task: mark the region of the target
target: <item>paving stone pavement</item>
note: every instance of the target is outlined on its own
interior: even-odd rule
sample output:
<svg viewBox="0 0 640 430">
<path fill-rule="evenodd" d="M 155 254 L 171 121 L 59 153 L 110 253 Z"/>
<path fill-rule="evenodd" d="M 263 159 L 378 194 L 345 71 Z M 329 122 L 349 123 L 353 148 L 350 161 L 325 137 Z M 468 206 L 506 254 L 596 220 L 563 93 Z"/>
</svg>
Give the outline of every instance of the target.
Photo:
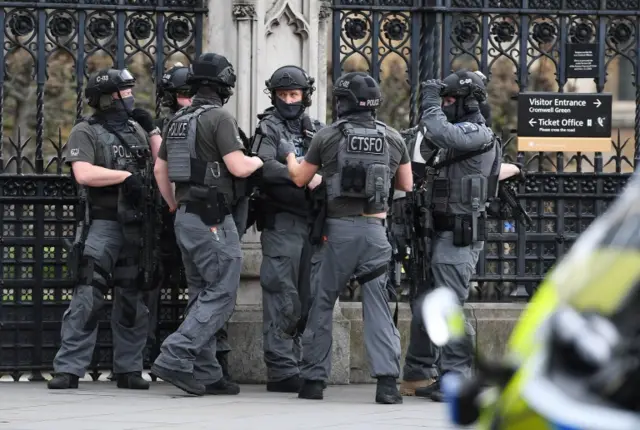
<svg viewBox="0 0 640 430">
<path fill-rule="evenodd" d="M 0 382 L 0 430 L 132 430 L 143 429 L 166 430 L 295 430 L 306 429 L 357 430 L 407 430 L 419 428 L 430 430 L 450 430 L 456 428 L 447 421 L 445 406 L 425 399 L 405 397 L 403 405 L 379 405 L 374 402 L 375 385 L 328 386 L 323 401 L 301 400 L 294 394 L 267 393 L 264 385 L 241 385 L 241 393 L 236 396 L 213 396 L 193 397 L 164 382 L 153 383 L 149 391 L 136 392 L 117 389 L 114 382 L 81 382 L 78 390 L 49 391 L 43 383 L 21 382 Z"/>
</svg>

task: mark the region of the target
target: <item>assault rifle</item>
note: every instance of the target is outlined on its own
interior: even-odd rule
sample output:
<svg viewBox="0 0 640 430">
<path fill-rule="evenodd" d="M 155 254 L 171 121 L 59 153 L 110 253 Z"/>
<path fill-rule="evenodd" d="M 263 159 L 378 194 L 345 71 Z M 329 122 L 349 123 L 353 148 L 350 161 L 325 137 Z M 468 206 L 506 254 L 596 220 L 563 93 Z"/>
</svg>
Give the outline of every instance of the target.
<svg viewBox="0 0 640 430">
<path fill-rule="evenodd" d="M 162 267 L 160 263 L 161 252 L 160 245 L 160 237 L 159 219 L 161 215 L 159 210 L 161 206 L 157 204 L 157 189 L 153 172 L 154 163 L 150 151 L 146 150 L 143 154 L 137 154 L 138 166 L 142 174 L 143 182 L 143 198 L 140 209 L 142 222 L 142 227 L 140 249 L 139 269 L 141 278 L 138 287 L 143 290 L 151 290 L 159 287 L 162 276 Z"/>
<path fill-rule="evenodd" d="M 430 282 L 431 250 L 432 246 L 433 228 L 432 200 L 433 192 L 433 178 L 437 173 L 435 169 L 427 166 L 424 179 L 414 183 L 414 188 L 412 192 L 407 194 L 407 199 L 405 205 L 405 229 L 410 252 L 408 261 L 410 278 L 410 300 L 415 299 L 421 290 L 427 288 Z"/>
<path fill-rule="evenodd" d="M 533 222 L 531 218 L 522 204 L 518 199 L 516 189 L 517 183 L 524 180 L 522 175 L 518 175 L 499 182 L 497 198 L 490 201 L 487 207 L 487 213 L 493 217 L 502 220 L 516 219 L 526 226 L 531 226 Z"/>
</svg>

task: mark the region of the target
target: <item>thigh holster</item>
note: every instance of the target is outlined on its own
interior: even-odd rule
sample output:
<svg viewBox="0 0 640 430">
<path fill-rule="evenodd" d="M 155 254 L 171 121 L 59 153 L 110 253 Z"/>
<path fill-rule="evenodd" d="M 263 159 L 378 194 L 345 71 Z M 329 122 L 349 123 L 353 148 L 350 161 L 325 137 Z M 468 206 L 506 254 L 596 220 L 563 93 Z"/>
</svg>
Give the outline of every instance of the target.
<svg viewBox="0 0 640 430">
<path fill-rule="evenodd" d="M 83 257 L 81 263 L 81 267 L 79 275 L 79 284 L 88 285 L 98 289 L 101 292 L 106 295 L 113 282 L 113 278 L 111 274 L 99 266 L 98 262 L 94 259 L 90 257 Z"/>
</svg>

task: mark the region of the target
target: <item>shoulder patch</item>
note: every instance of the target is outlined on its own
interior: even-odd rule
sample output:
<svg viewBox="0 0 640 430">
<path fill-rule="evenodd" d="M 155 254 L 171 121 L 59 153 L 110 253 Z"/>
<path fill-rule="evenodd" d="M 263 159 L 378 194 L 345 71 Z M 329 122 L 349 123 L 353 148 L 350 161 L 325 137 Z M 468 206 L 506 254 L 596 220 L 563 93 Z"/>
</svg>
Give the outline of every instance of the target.
<svg viewBox="0 0 640 430">
<path fill-rule="evenodd" d="M 457 126 L 461 128 L 465 133 L 466 134 L 474 133 L 479 131 L 479 126 L 476 124 L 468 122 L 464 122 L 455 124 Z"/>
</svg>

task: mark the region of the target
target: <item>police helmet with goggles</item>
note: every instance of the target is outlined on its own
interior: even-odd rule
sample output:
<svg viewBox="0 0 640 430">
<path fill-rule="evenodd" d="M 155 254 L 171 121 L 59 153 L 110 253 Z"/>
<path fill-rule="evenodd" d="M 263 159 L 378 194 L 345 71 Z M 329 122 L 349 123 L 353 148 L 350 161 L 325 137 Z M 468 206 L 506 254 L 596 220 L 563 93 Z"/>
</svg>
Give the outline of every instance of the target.
<svg viewBox="0 0 640 430">
<path fill-rule="evenodd" d="M 88 105 L 96 109 L 105 109 L 111 106 L 113 102 L 112 94 L 117 93 L 122 90 L 134 87 L 136 80 L 127 69 L 104 69 L 97 72 L 90 77 L 84 92 Z"/>
</svg>

